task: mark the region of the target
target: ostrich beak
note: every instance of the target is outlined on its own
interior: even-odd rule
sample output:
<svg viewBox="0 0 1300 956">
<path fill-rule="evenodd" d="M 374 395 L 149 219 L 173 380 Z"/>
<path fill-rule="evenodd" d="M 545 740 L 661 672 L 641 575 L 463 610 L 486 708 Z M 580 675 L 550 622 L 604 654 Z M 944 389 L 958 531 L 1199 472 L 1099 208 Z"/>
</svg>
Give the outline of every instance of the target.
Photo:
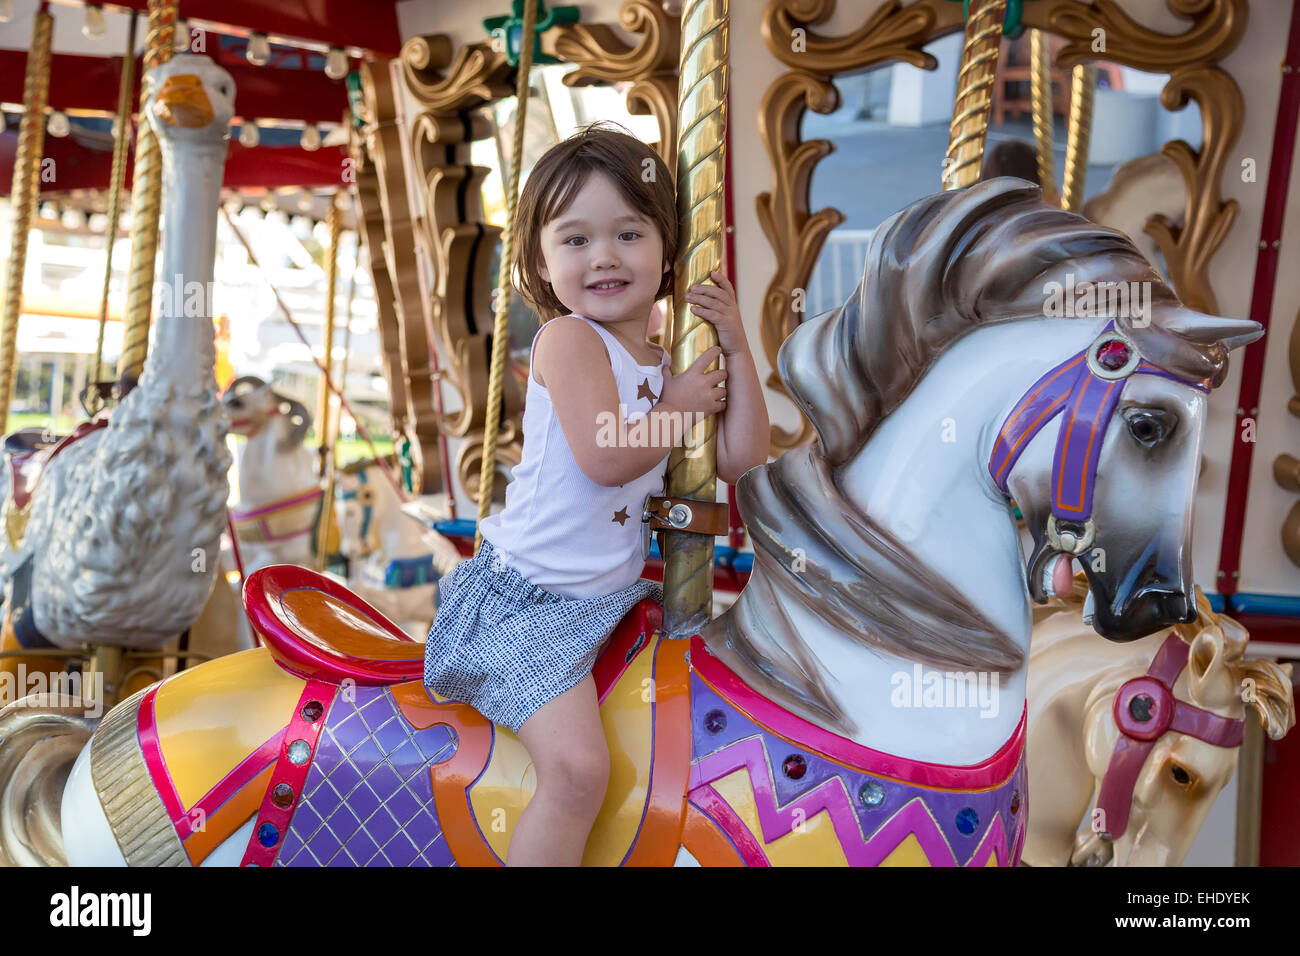
<svg viewBox="0 0 1300 956">
<path fill-rule="evenodd" d="M 214 110 L 199 77 L 193 74 L 179 74 L 170 77 L 164 82 L 155 98 L 154 111 L 158 118 L 169 125 L 195 129 L 202 128 L 214 120 Z"/>
</svg>

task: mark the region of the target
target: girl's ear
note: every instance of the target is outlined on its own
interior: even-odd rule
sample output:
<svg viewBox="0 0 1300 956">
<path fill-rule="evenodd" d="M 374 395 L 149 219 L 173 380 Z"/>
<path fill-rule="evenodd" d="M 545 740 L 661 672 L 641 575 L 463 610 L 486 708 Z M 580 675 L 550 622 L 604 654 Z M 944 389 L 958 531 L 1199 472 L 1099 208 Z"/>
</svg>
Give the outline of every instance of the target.
<svg viewBox="0 0 1300 956">
<path fill-rule="evenodd" d="M 546 266 L 544 257 L 541 257 L 537 268 L 540 278 L 545 282 L 551 282 L 551 276 L 547 267 Z"/>
</svg>

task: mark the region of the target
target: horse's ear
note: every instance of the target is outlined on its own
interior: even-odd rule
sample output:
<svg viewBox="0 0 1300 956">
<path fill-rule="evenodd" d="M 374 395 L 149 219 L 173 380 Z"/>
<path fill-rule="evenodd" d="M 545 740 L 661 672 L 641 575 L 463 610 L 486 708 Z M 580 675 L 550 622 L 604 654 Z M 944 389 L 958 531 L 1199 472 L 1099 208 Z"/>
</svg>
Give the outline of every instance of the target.
<svg viewBox="0 0 1300 956">
<path fill-rule="evenodd" d="M 1221 629 L 1212 624 L 1203 628 L 1192 641 L 1188 661 L 1189 692 L 1194 704 L 1210 709 L 1223 709 L 1229 706 L 1236 695 L 1237 690 L 1232 672 L 1227 662 L 1225 637 Z"/>
</svg>

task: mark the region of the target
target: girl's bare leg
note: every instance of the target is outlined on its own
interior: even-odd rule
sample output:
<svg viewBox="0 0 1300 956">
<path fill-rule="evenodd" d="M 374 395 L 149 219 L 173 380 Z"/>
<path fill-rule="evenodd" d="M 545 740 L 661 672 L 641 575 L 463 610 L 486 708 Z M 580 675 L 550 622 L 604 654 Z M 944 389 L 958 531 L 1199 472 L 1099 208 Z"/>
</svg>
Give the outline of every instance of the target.
<svg viewBox="0 0 1300 956">
<path fill-rule="evenodd" d="M 513 829 L 507 860 L 508 866 L 579 866 L 588 836 L 603 802 L 609 778 L 609 754 L 599 715 L 594 680 L 589 674 L 582 682 L 540 708 L 521 727 L 518 735 L 533 760 L 538 788 Z"/>
</svg>

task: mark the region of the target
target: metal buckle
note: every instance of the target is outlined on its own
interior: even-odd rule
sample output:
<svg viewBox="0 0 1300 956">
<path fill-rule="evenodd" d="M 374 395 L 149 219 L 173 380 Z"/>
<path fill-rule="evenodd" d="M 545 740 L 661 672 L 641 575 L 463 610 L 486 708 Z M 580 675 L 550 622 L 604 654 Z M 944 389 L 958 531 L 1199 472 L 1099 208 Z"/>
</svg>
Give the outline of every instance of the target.
<svg viewBox="0 0 1300 956">
<path fill-rule="evenodd" d="M 1095 376 L 1106 381 L 1117 381 L 1127 378 L 1135 371 L 1142 360 L 1141 353 L 1130 339 L 1117 331 L 1112 330 L 1102 334 L 1087 348 L 1086 359 L 1089 370 Z M 1109 342 L 1119 342 L 1129 350 L 1129 358 L 1123 366 L 1115 370 L 1106 369 L 1097 360 L 1098 351 Z"/>
<path fill-rule="evenodd" d="M 1077 557 L 1087 552 L 1091 547 L 1095 539 L 1095 524 L 1092 518 L 1088 518 L 1083 522 L 1084 528 L 1082 535 L 1077 535 L 1071 531 L 1060 531 L 1057 525 L 1057 517 L 1053 514 L 1048 514 L 1046 532 L 1049 544 L 1057 551 Z"/>
</svg>

